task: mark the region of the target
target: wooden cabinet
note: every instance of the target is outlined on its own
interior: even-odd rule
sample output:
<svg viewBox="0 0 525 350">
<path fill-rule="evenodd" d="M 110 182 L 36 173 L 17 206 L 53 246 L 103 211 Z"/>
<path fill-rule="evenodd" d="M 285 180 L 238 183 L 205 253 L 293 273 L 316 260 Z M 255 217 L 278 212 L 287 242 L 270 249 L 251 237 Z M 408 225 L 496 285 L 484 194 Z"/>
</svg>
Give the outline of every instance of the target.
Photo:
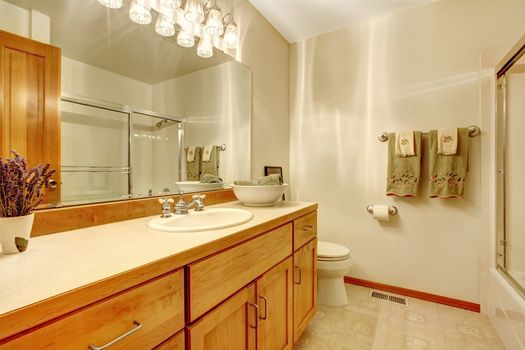
<svg viewBox="0 0 525 350">
<path fill-rule="evenodd" d="M 298 249 L 311 240 L 316 237 L 317 233 L 317 212 L 313 212 L 296 219 L 293 221 L 294 239 L 294 251 Z"/>
<path fill-rule="evenodd" d="M 101 347 L 126 334 L 129 334 L 111 345 L 111 349 L 151 349 L 184 327 L 184 272 L 180 270 L 167 276 L 159 278 L 153 281 L 83 309 L 15 339 L 6 344 L 0 345 L 2 350 L 29 349 L 35 350 L 42 349 L 88 349 L 90 345 Z"/>
<path fill-rule="evenodd" d="M 317 240 L 315 238 L 295 252 L 293 256 L 294 264 L 294 342 L 296 342 L 299 338 L 316 311 L 317 299 Z"/>
<path fill-rule="evenodd" d="M 181 331 L 158 346 L 153 349 L 155 350 L 185 350 L 185 331 L 183 330 Z"/>
<path fill-rule="evenodd" d="M 59 101 L 61 92 L 60 87 L 60 70 L 61 52 L 58 48 L 2 31 L 0 31 L 0 157 L 9 157 L 12 148 L 28 159 L 30 165 L 50 163 L 52 169 L 56 170 L 45 197 L 45 203 L 60 202 L 60 128 Z"/>
<path fill-rule="evenodd" d="M 258 331 L 258 350 L 279 350 L 292 349 L 293 343 L 293 258 L 289 257 L 267 272 L 257 280 L 256 285 L 260 319 Z"/>
<path fill-rule="evenodd" d="M 206 315 L 200 320 L 188 328 L 189 336 L 189 345 L 188 350 L 252 350 L 256 349 L 256 329 L 259 325 L 258 312 L 258 307 L 255 303 L 255 284 L 253 283 L 240 291 Z"/>
</svg>

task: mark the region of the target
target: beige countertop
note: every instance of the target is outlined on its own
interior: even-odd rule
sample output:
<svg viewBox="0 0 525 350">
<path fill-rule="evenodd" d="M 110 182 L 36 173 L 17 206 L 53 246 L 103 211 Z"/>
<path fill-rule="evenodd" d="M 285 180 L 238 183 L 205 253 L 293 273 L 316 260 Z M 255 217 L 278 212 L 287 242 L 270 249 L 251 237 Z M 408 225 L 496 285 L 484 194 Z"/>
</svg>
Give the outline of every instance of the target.
<svg viewBox="0 0 525 350">
<path fill-rule="evenodd" d="M 165 232 L 148 229 L 147 224 L 154 216 L 91 227 L 31 238 L 27 251 L 21 254 L 5 255 L 0 254 L 0 315 L 87 285 L 118 274 L 192 249 L 228 236 L 234 235 L 250 228 L 309 207 L 315 203 L 301 202 L 281 202 L 271 207 L 246 207 L 237 202 L 231 202 L 208 207 L 218 207 L 241 208 L 252 212 L 254 217 L 250 222 L 237 226 L 218 230 L 187 233 Z"/>
</svg>

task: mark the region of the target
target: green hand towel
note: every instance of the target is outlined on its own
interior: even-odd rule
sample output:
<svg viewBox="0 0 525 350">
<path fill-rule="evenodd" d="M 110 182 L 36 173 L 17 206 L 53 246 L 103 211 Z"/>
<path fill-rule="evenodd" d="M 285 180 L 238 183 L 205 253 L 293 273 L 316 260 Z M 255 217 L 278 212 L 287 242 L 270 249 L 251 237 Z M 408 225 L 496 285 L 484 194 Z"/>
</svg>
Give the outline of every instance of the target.
<svg viewBox="0 0 525 350">
<path fill-rule="evenodd" d="M 218 176 L 219 174 L 219 151 L 217 146 L 213 146 L 211 149 L 209 161 L 203 161 L 201 157 L 201 173 L 204 174 L 208 174 Z"/>
<path fill-rule="evenodd" d="M 187 181 L 197 181 L 200 179 L 201 169 L 202 147 L 195 147 L 195 156 L 193 161 L 191 162 L 186 161 L 186 177 Z M 187 156 L 188 148 L 186 148 L 186 158 L 187 160 Z"/>
<path fill-rule="evenodd" d="M 281 176 L 278 174 L 272 174 L 267 176 L 261 177 L 255 180 L 238 180 L 234 181 L 234 184 L 240 186 L 261 186 L 280 185 L 281 183 Z"/>
<path fill-rule="evenodd" d="M 217 176 L 210 174 L 206 174 L 208 173 L 201 175 L 200 183 L 223 183 L 223 179 Z"/>
<path fill-rule="evenodd" d="M 468 149 L 469 137 L 467 128 L 460 128 L 458 131 L 458 140 L 457 151 L 455 155 L 441 155 L 437 154 L 438 146 L 437 130 L 434 130 L 429 133 L 430 149 L 429 166 L 430 164 L 430 198 L 463 198 L 468 164 Z"/>
<path fill-rule="evenodd" d="M 396 140 L 395 133 L 389 133 L 388 154 L 387 185 L 386 196 L 416 197 L 420 178 L 421 150 L 421 132 L 417 131 L 414 131 L 414 144 L 415 156 L 400 156 L 396 155 Z"/>
</svg>

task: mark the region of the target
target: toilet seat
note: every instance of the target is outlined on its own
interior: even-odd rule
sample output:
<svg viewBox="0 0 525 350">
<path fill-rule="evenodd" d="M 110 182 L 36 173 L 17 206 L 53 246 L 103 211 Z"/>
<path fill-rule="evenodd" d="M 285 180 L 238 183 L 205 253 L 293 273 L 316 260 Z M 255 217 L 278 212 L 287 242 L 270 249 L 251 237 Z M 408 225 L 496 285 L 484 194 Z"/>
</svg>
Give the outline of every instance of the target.
<svg viewBox="0 0 525 350">
<path fill-rule="evenodd" d="M 349 249 L 341 245 L 329 242 L 322 241 L 318 241 L 317 258 L 318 261 L 342 261 L 350 258 L 350 253 Z"/>
</svg>

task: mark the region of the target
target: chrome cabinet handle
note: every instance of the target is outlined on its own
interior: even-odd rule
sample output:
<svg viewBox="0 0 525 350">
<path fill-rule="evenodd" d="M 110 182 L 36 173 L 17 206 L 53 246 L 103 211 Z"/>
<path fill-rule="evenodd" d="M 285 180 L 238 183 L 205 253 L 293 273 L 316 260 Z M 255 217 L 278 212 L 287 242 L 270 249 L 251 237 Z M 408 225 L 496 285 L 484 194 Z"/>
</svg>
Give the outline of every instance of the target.
<svg viewBox="0 0 525 350">
<path fill-rule="evenodd" d="M 310 231 L 315 227 L 312 225 L 306 225 L 308 226 L 303 226 L 301 229 L 301 230 L 306 232 Z"/>
<path fill-rule="evenodd" d="M 133 321 L 135 327 L 106 344 L 100 347 L 93 344 L 91 344 L 87 347 L 92 350 L 103 350 L 109 347 L 128 336 L 142 328 L 142 324 L 141 323 L 137 321 Z"/>
<path fill-rule="evenodd" d="M 294 279 L 294 283 L 299 285 L 300 284 L 302 283 L 302 268 L 299 266 L 294 266 L 299 272 L 299 282 L 296 282 Z"/>
<path fill-rule="evenodd" d="M 53 179 L 49 179 L 48 182 L 47 187 L 50 189 L 56 189 L 58 187 L 58 183 L 57 181 Z"/>
<path fill-rule="evenodd" d="M 264 300 L 264 317 L 260 316 L 261 319 L 263 320 L 267 320 L 267 311 L 268 313 L 267 308 L 268 300 L 267 298 L 263 296 L 259 296 L 260 299 Z"/>
<path fill-rule="evenodd" d="M 248 319 L 247 323 L 248 322 L 249 327 L 254 328 L 257 330 L 259 327 L 259 316 L 260 318 L 259 306 L 257 304 L 249 303 L 248 301 L 248 305 L 254 307 L 256 311 L 256 315 L 255 320 L 256 318 L 255 326 L 253 326 L 249 325 L 249 317 L 246 319 Z"/>
</svg>

